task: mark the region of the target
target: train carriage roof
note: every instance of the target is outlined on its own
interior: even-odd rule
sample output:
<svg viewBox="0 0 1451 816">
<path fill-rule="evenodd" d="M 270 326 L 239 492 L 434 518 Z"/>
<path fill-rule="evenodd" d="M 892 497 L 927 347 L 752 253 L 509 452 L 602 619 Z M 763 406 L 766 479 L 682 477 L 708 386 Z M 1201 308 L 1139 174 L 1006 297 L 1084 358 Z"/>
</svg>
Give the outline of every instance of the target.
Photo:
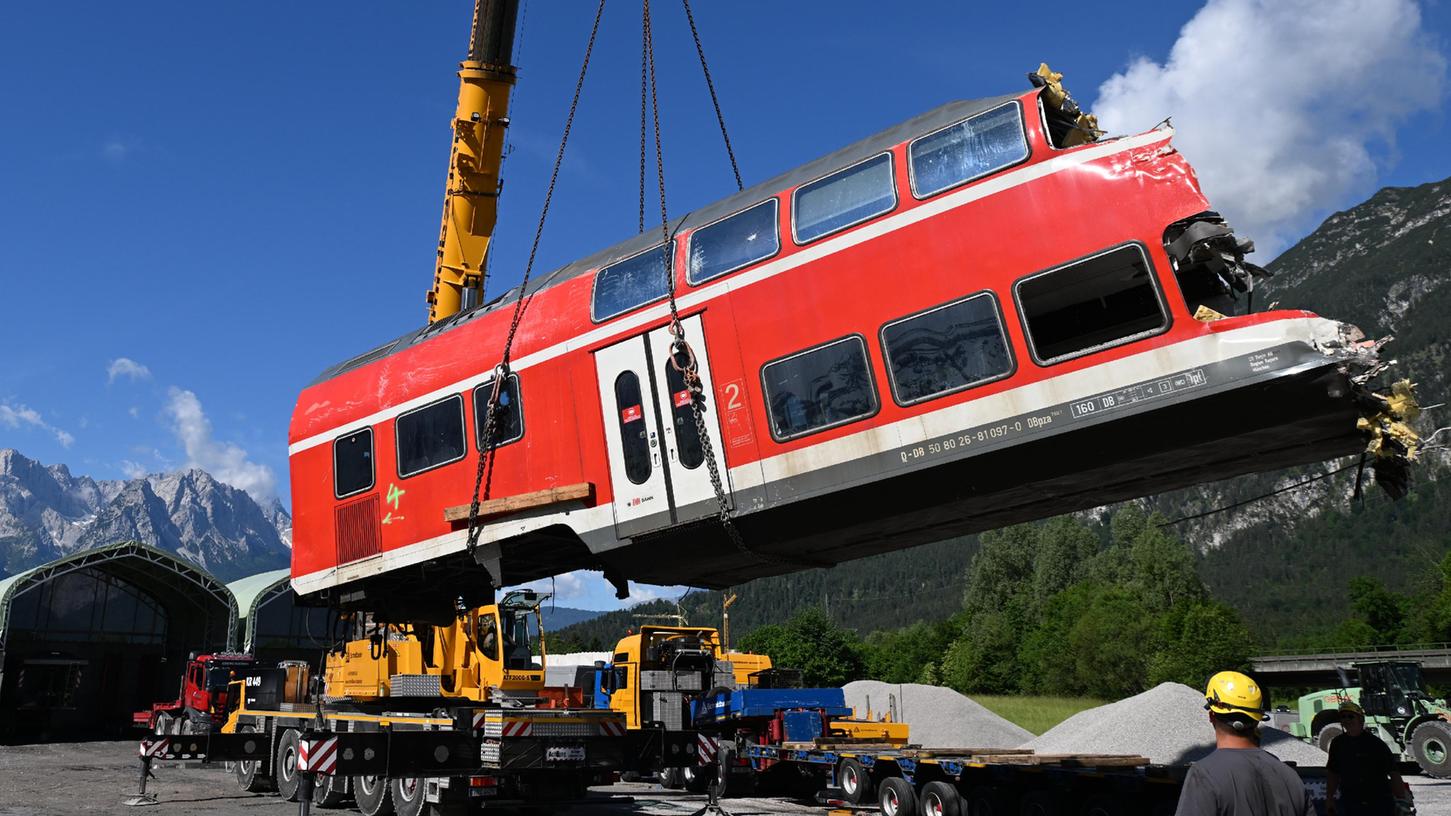
<svg viewBox="0 0 1451 816">
<path fill-rule="evenodd" d="M 877 154 L 891 147 L 1022 97 L 1023 92 L 971 100 L 961 100 L 948 103 L 694 211 L 672 220 L 670 224 L 671 236 L 683 229 L 704 225 L 804 183 Z M 315 385 L 407 348 L 422 337 L 440 334 L 479 315 L 513 304 L 521 295 L 517 286 L 486 303 L 411 332 L 325 370 L 309 385 Z M 648 227 L 645 232 L 557 269 L 532 281 L 527 289 L 530 294 L 596 270 L 601 267 L 659 245 L 659 230 Z"/>
</svg>

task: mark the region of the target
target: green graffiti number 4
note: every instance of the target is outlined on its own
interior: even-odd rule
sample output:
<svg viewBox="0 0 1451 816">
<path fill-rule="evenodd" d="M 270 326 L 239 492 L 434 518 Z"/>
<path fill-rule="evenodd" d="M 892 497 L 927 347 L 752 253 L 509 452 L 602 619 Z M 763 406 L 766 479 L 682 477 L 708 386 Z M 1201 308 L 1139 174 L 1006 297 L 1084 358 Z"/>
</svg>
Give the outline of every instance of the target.
<svg viewBox="0 0 1451 816">
<path fill-rule="evenodd" d="M 395 486 L 397 484 L 390 483 L 385 502 L 394 508 L 382 518 L 381 523 L 388 526 L 395 518 L 394 513 L 400 509 L 400 499 L 407 492 Z M 403 520 L 405 516 L 397 515 L 396 520 Z"/>
</svg>

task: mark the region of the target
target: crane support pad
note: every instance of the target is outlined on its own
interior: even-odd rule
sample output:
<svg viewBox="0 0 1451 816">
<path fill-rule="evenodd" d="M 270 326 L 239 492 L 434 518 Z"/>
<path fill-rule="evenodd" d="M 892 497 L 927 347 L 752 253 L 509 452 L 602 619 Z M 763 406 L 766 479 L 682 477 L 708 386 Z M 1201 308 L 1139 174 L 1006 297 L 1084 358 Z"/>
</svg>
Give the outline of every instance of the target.
<svg viewBox="0 0 1451 816">
<path fill-rule="evenodd" d="M 477 518 L 491 517 L 573 501 L 591 502 L 595 493 L 594 483 L 584 482 L 575 484 L 560 486 L 538 491 L 482 501 L 478 505 Z M 470 504 L 445 507 L 444 514 L 445 521 L 453 523 L 465 522 L 469 519 Z"/>
</svg>

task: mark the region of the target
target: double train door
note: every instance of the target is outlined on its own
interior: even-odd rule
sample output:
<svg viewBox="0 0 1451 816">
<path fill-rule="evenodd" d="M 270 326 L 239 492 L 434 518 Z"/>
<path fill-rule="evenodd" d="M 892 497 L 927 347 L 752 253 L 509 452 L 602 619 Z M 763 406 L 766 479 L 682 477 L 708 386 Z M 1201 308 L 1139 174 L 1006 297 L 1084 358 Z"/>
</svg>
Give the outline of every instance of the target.
<svg viewBox="0 0 1451 816">
<path fill-rule="evenodd" d="M 595 354 L 611 475 L 614 516 L 618 537 L 626 538 L 717 513 L 717 504 L 684 377 L 669 361 L 670 332 L 666 326 L 600 350 Z M 730 490 L 720 430 L 718 406 L 714 405 L 711 373 L 699 314 L 681 320 L 687 341 L 694 353 L 707 398 L 703 419 L 728 498 Z"/>
</svg>

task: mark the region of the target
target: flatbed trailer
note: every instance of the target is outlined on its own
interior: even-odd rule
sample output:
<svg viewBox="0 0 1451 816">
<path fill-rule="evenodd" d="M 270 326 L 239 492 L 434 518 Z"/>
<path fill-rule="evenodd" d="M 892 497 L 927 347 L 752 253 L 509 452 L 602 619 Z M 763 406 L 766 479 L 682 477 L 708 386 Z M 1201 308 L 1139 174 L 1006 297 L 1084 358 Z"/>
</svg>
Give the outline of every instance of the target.
<svg viewBox="0 0 1451 816">
<path fill-rule="evenodd" d="M 1168 816 L 1174 812 L 1188 765 L 1156 765 L 1140 755 L 1040 754 L 1024 749 L 906 748 L 854 744 L 770 745 L 744 743 L 735 747 L 739 757 L 761 773 L 783 764 L 808 774 L 825 776 L 830 787 L 823 798 L 830 803 L 874 807 L 886 816 L 915 816 L 920 813 L 962 816 Z M 1297 768 L 1318 811 L 1323 813 L 1324 770 Z"/>
</svg>

